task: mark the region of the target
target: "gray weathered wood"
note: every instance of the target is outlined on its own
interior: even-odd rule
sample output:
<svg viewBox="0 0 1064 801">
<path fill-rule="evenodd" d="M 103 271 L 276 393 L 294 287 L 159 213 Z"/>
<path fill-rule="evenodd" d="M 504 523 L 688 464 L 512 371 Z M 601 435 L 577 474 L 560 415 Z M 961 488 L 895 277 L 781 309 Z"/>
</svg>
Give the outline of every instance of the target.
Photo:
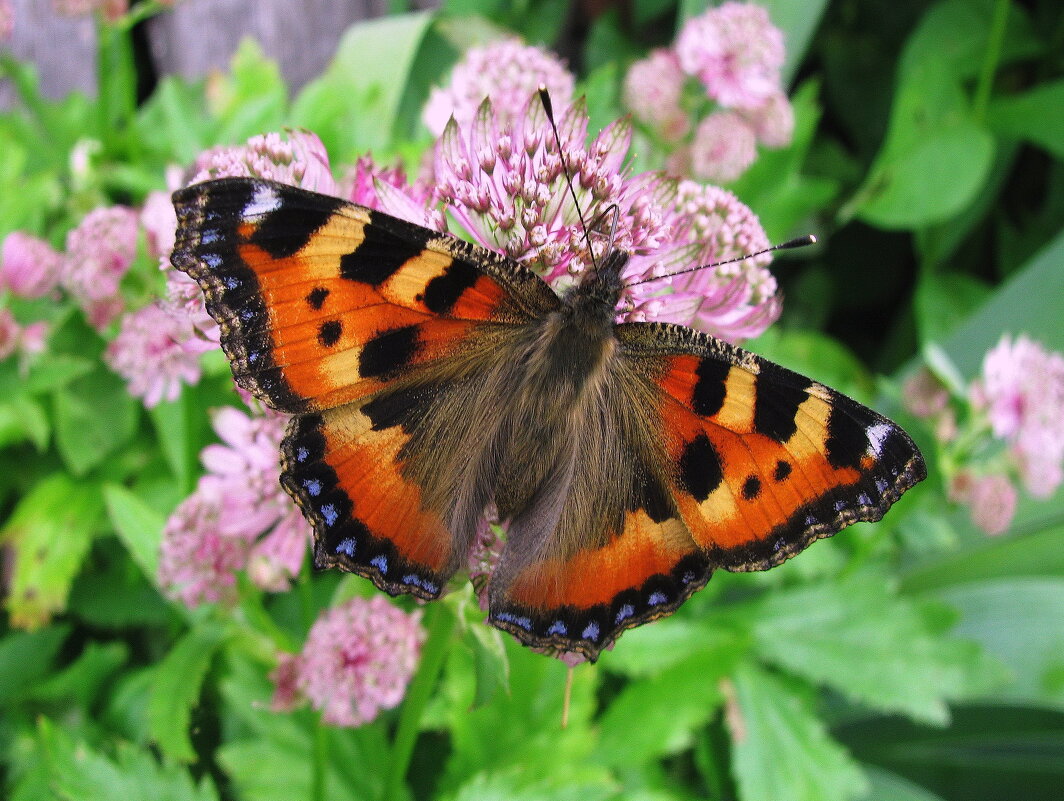
<svg viewBox="0 0 1064 801">
<path fill-rule="evenodd" d="M 70 18 L 57 15 L 48 0 L 12 0 L 14 26 L 10 40 L 0 43 L 0 48 L 21 61 L 35 63 L 39 76 L 42 93 L 48 98 L 60 98 L 76 90 L 94 95 L 96 87 L 96 32 L 92 18 Z M 0 81 L 0 108 L 11 108 L 15 95 L 8 81 Z"/>
<path fill-rule="evenodd" d="M 183 0 L 171 13 L 157 17 L 149 23 L 149 37 L 153 55 L 161 75 L 174 73 L 189 78 L 201 77 L 213 69 L 226 70 L 233 54 L 242 39 L 249 36 L 258 41 L 268 57 L 277 61 L 290 88 L 294 92 L 320 73 L 328 63 L 345 29 L 355 21 L 379 16 L 387 12 L 387 0 L 205 0 Z"/>
</svg>

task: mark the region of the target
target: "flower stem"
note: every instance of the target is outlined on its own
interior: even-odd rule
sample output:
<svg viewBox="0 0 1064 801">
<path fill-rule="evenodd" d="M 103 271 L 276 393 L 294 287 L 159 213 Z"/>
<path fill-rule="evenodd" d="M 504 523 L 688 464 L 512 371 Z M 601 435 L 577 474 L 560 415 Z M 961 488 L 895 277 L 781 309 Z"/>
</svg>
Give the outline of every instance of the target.
<svg viewBox="0 0 1064 801">
<path fill-rule="evenodd" d="M 402 791 L 419 728 L 421 718 L 442 669 L 456 621 L 454 613 L 445 604 L 437 602 L 427 606 L 425 625 L 428 631 L 428 638 L 422 650 L 419 668 L 409 687 L 401 710 L 399 723 L 392 749 L 392 758 L 384 796 L 387 801 L 401 801 L 406 796 Z"/>
<path fill-rule="evenodd" d="M 973 114 L 977 122 L 983 122 L 985 119 L 994 78 L 1000 60 L 1007 24 L 1009 8 L 1009 0 L 996 0 L 985 53 L 973 99 Z"/>
</svg>

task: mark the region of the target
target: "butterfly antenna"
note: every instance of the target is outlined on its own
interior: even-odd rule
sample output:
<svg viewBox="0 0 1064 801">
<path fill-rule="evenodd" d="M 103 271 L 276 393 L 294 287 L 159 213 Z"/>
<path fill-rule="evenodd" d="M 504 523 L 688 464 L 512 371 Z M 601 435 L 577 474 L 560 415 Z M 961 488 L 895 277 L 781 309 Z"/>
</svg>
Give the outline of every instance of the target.
<svg viewBox="0 0 1064 801">
<path fill-rule="evenodd" d="M 587 225 L 570 177 L 570 170 L 565 158 L 564 151 L 554 116 L 552 103 L 548 92 L 545 86 L 541 84 L 538 90 L 539 97 L 553 132 L 558 149 L 566 182 L 575 205 L 588 249 L 592 262 L 597 270 L 598 266 L 591 243 L 588 225 Z M 618 208 L 615 212 L 613 231 L 616 230 Z M 609 211 L 602 214 L 597 220 Z M 611 233 L 611 242 L 613 241 Z"/>
<path fill-rule="evenodd" d="M 814 235 L 810 234 L 783 242 L 753 253 L 746 254 L 722 261 L 710 263 L 652 277 L 626 284 L 625 287 L 631 287 L 700 270 L 739 262 L 775 251 L 794 249 L 814 244 L 818 241 Z"/>
</svg>

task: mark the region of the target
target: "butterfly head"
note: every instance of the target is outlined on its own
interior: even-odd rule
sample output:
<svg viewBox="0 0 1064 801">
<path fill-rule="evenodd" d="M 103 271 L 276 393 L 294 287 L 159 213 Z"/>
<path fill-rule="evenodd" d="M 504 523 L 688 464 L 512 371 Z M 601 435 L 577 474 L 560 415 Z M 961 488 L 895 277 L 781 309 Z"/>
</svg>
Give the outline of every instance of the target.
<svg viewBox="0 0 1064 801">
<path fill-rule="evenodd" d="M 581 280 L 566 296 L 567 302 L 575 309 L 612 320 L 624 287 L 621 275 L 630 258 L 629 254 L 619 250 L 611 250 L 594 268 L 585 272 Z"/>
</svg>

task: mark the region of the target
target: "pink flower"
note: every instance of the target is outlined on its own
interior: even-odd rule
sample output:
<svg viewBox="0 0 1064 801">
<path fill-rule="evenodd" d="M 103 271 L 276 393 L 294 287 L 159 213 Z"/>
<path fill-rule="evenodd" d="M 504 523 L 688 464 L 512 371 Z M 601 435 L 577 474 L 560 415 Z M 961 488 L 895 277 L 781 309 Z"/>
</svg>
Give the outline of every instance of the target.
<svg viewBox="0 0 1064 801">
<path fill-rule="evenodd" d="M 740 177 L 757 158 L 755 132 L 740 114 L 730 111 L 716 111 L 704 118 L 697 127 L 690 150 L 691 173 L 697 178 L 722 183 L 728 183 Z"/>
<path fill-rule="evenodd" d="M 517 38 L 504 38 L 482 47 L 471 48 L 455 66 L 448 87 L 434 88 L 422 116 L 426 125 L 435 136 L 442 135 L 452 115 L 462 127 L 471 123 L 484 99 L 490 97 L 497 115 L 503 124 L 513 121 L 523 113 L 528 102 L 541 85 L 546 87 L 556 106 L 563 107 L 571 102 L 574 85 L 573 76 L 556 56 L 539 47 L 523 45 Z"/>
<path fill-rule="evenodd" d="M 218 147 L 201 154 L 194 168 L 195 174 L 189 185 L 214 178 L 227 177 L 255 177 L 273 180 L 324 194 L 338 195 L 338 187 L 331 174 L 328 157 L 323 144 L 316 135 L 307 131 L 289 131 L 285 134 L 271 133 L 253 137 L 244 145 L 231 147 Z"/>
<path fill-rule="evenodd" d="M 255 418 L 231 407 L 225 407 L 214 416 L 213 426 L 225 444 L 208 445 L 201 453 L 201 459 L 208 472 L 200 479 L 196 491 L 177 508 L 164 531 L 159 580 L 167 595 L 191 606 L 231 598 L 224 590 L 233 586 L 235 571 L 245 570 L 257 585 L 272 591 L 284 590 L 301 568 L 311 530 L 279 483 L 278 453 L 286 418 L 273 412 Z"/>
<path fill-rule="evenodd" d="M 951 480 L 949 493 L 952 501 L 970 506 L 970 516 L 973 523 L 989 535 L 998 535 L 1006 532 L 1015 514 L 1017 502 L 1017 491 L 1005 475 L 996 473 L 976 477 L 967 471 L 961 471 Z"/>
<path fill-rule="evenodd" d="M 127 380 L 129 394 L 142 398 L 146 407 L 151 408 L 163 400 L 174 401 L 180 393 L 182 384 L 196 385 L 200 377 L 199 355 L 213 348 L 215 343 L 198 338 L 189 319 L 184 315 L 165 308 L 158 304 L 152 304 L 127 315 L 123 318 L 118 336 L 109 344 L 104 359 L 113 370 Z"/>
<path fill-rule="evenodd" d="M 679 34 L 675 45 L 680 64 L 686 72 L 696 77 L 705 87 L 708 95 L 723 107 L 756 108 L 780 90 L 780 72 L 785 56 L 783 34 L 771 22 L 765 9 L 757 5 L 733 2 L 727 2 L 688 21 Z"/>
<path fill-rule="evenodd" d="M 4 238 L 0 260 L 0 290 L 6 289 L 18 296 L 28 298 L 39 298 L 51 292 L 58 285 L 62 257 L 47 242 L 20 231 L 14 231 Z"/>
<path fill-rule="evenodd" d="M 904 383 L 902 391 L 902 397 L 904 405 L 912 414 L 925 419 L 935 417 L 946 409 L 949 399 L 949 392 L 939 379 L 927 368 L 921 368 L 909 376 Z"/>
<path fill-rule="evenodd" d="M 755 214 L 732 193 L 716 187 L 684 181 L 679 184 L 663 218 L 671 233 L 668 245 L 650 254 L 632 258 L 624 277 L 630 282 L 652 278 L 701 265 L 717 265 L 632 286 L 626 290 L 627 309 L 625 320 L 661 320 L 691 325 L 715 336 L 732 342 L 761 334 L 780 314 L 781 302 L 776 281 L 767 268 L 772 255 L 766 254 L 724 264 L 720 263 L 766 249 L 770 243 Z"/>
<path fill-rule="evenodd" d="M 68 236 L 62 270 L 62 283 L 87 313 L 93 326 L 99 330 L 111 322 L 122 310 L 124 302 L 119 292 L 119 283 L 132 264 L 136 252 L 138 221 L 135 210 L 122 206 L 94 208 Z"/>
<path fill-rule="evenodd" d="M 220 328 L 206 310 L 204 296 L 198 284 L 185 273 L 163 265 L 167 280 L 166 301 L 168 309 L 173 313 L 187 318 L 199 337 L 220 347 Z"/>
<path fill-rule="evenodd" d="M 342 605 L 325 610 L 311 628 L 300 655 L 282 655 L 277 670 L 271 675 L 277 686 L 274 709 L 291 709 L 301 696 L 322 713 L 323 722 L 338 726 L 358 727 L 374 720 L 382 710 L 394 708 L 400 703 L 416 668 L 425 634 L 420 624 L 420 612 L 405 613 L 379 595 L 369 599 L 355 598 Z"/>
<path fill-rule="evenodd" d="M 0 308 L 0 362 L 10 356 L 16 351 L 20 337 L 21 329 L 10 310 L 6 308 Z"/>
<path fill-rule="evenodd" d="M 168 258 L 175 242 L 177 223 L 176 213 L 169 192 L 156 191 L 148 194 L 140 213 L 140 222 L 147 234 L 149 253 L 156 258 Z"/>
<path fill-rule="evenodd" d="M 401 166 L 386 168 L 378 167 L 369 156 L 358 158 L 354 167 L 348 170 L 340 184 L 339 195 L 354 202 L 438 231 L 447 230 L 442 211 L 430 206 L 433 194 L 431 185 L 426 181 L 420 180 L 411 185 L 407 182 L 405 173 Z"/>
<path fill-rule="evenodd" d="M 464 125 L 451 121 L 436 146 L 435 175 L 438 195 L 461 225 L 479 243 L 527 264 L 560 289 L 593 262 L 590 246 L 596 259 L 606 254 L 607 237 L 593 233 L 589 246 L 565 179 L 562 161 L 539 99 L 534 98 L 525 112 L 512 121 L 494 113 L 493 105 L 486 100 L 471 123 Z M 575 103 L 558 116 L 558 129 L 568 169 L 586 221 L 594 221 L 616 204 L 618 214 L 614 246 L 631 253 L 658 247 L 667 233 L 660 221 L 660 210 L 646 200 L 664 180 L 649 174 L 631 180 L 620 171 L 631 135 L 630 123 L 624 120 L 608 125 L 590 145 L 586 144 L 588 118 L 582 102 Z M 608 228 L 612 219 L 601 218 L 599 228 Z"/>
<path fill-rule="evenodd" d="M 758 141 L 770 148 L 782 148 L 790 144 L 793 139 L 795 121 L 793 107 L 783 90 L 772 93 L 761 105 L 742 110 L 743 117 L 753 129 Z"/>
<path fill-rule="evenodd" d="M 1013 340 L 1006 334 L 985 357 L 981 377 L 973 388 L 973 397 L 976 407 L 984 407 L 994 434 L 1008 443 L 1018 465 L 1028 491 L 1036 497 L 1048 497 L 1064 479 L 1064 355 L 1050 351 L 1023 335 Z"/>
<path fill-rule="evenodd" d="M 246 564 L 248 548 L 247 540 L 223 533 L 218 525 L 225 499 L 215 487 L 211 492 L 202 488 L 184 500 L 170 516 L 163 531 L 158 572 L 158 581 L 166 596 L 192 609 L 203 603 L 230 602 L 234 600 L 236 573 Z"/>
<path fill-rule="evenodd" d="M 662 47 L 651 52 L 647 58 L 637 61 L 631 65 L 626 75 L 623 88 L 624 103 L 631 110 L 635 117 L 655 131 L 667 142 L 674 142 L 684 138 L 690 127 L 690 121 L 680 102 L 686 77 L 674 52 Z"/>
</svg>

